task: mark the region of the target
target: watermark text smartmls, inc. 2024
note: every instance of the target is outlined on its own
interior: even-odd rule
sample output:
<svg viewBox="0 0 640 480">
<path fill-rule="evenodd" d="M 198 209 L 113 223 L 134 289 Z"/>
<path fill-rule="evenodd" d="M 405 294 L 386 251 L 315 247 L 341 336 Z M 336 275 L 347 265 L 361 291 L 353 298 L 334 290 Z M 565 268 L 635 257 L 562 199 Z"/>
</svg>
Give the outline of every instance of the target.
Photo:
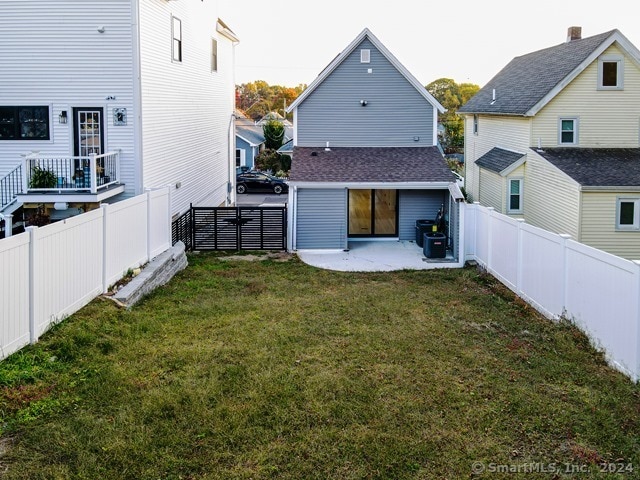
<svg viewBox="0 0 640 480">
<path fill-rule="evenodd" d="M 606 473 L 613 474 L 633 474 L 634 470 L 634 464 L 625 462 L 605 462 L 594 464 L 565 463 L 561 462 L 545 463 L 541 462 L 515 463 L 510 464 L 506 463 L 483 462 L 477 461 L 471 465 L 471 470 L 472 474 L 477 475 L 499 473 L 534 473 L 557 474 L 569 475 L 574 474 Z"/>
</svg>

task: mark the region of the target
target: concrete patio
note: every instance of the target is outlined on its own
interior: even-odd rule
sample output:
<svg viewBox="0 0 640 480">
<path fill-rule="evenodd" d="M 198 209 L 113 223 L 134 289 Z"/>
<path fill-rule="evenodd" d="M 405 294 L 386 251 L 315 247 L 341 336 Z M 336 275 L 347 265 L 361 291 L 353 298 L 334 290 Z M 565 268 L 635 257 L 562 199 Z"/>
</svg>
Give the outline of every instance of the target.
<svg viewBox="0 0 640 480">
<path fill-rule="evenodd" d="M 423 270 L 439 268 L 457 268 L 461 267 L 458 261 L 452 257 L 451 251 L 447 251 L 447 258 L 429 259 L 424 256 L 422 248 L 412 241 L 403 241 L 391 240 L 389 241 L 349 241 L 349 251 L 335 250 L 298 250 L 297 255 L 304 263 L 320 268 L 339 271 L 365 272 L 406 270 Z"/>
</svg>

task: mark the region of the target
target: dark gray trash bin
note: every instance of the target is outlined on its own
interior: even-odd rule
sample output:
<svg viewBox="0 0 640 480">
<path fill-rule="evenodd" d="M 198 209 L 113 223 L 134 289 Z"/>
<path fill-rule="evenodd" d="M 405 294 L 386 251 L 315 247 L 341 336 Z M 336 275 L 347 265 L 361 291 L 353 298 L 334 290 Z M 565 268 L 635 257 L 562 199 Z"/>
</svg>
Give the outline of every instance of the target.
<svg viewBox="0 0 640 480">
<path fill-rule="evenodd" d="M 424 255 L 428 258 L 446 258 L 446 237 L 444 233 L 438 232 L 430 232 L 424 234 L 423 242 L 424 244 L 423 251 Z"/>
<path fill-rule="evenodd" d="M 435 220 L 420 219 L 422 220 L 416 220 L 416 242 L 419 247 L 423 248 L 423 237 L 425 233 L 431 232 L 435 224 Z"/>
</svg>

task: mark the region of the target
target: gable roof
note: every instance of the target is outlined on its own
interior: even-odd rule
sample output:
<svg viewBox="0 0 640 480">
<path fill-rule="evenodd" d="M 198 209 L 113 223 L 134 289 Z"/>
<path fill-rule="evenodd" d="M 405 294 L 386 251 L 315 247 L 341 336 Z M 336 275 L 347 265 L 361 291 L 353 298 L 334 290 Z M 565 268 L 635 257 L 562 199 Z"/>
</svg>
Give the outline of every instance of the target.
<svg viewBox="0 0 640 480">
<path fill-rule="evenodd" d="M 248 143 L 252 146 L 260 145 L 266 141 L 264 136 L 262 127 L 251 126 L 245 125 L 237 125 L 235 131 L 236 135 Z"/>
<path fill-rule="evenodd" d="M 288 154 L 293 152 L 293 139 L 290 139 L 281 146 L 277 151 L 279 153 Z"/>
<path fill-rule="evenodd" d="M 474 162 L 479 166 L 502 175 L 506 175 L 522 164 L 526 158 L 526 154 L 507 150 L 498 147 L 494 147 L 488 152 L 483 155 Z"/>
<path fill-rule="evenodd" d="M 640 187 L 640 148 L 547 148 L 543 150 L 531 149 L 584 187 Z"/>
<path fill-rule="evenodd" d="M 480 91 L 458 110 L 459 113 L 474 114 L 496 114 L 530 116 L 534 115 L 541 109 L 612 44 L 616 41 L 640 67 L 640 52 L 616 29 L 601 34 L 579 40 L 575 40 L 521 56 L 515 58 L 488 82 Z M 495 89 L 495 102 L 492 96 Z"/>
<path fill-rule="evenodd" d="M 426 89 L 391 53 L 367 27 L 339 54 L 332 61 L 297 98 L 287 109 L 287 112 L 291 112 L 307 98 L 362 42 L 367 37 L 376 48 L 407 80 L 425 99 L 440 111 L 440 113 L 444 113 L 445 109 Z"/>
<path fill-rule="evenodd" d="M 297 147 L 293 148 L 293 158 L 289 181 L 306 182 L 421 182 L 455 182 L 455 178 L 442 156 L 436 147 L 332 147 L 329 152 L 320 147 Z"/>
</svg>

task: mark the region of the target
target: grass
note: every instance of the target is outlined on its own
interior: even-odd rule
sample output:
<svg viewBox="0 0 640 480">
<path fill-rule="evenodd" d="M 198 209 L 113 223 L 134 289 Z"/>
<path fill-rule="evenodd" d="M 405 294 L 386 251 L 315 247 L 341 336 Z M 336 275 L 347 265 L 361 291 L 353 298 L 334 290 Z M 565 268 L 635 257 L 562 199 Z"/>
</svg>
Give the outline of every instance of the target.
<svg viewBox="0 0 640 480">
<path fill-rule="evenodd" d="M 591 471 L 589 478 L 609 478 L 599 472 L 601 462 L 632 463 L 637 477 L 640 467 L 640 388 L 610 368 L 579 331 L 567 322 L 553 323 L 543 319 L 494 280 L 473 269 L 362 274 L 319 271 L 296 260 L 226 261 L 224 255 L 190 255 L 190 267 L 129 312 L 103 299 L 96 300 L 45 335 L 39 344 L 26 348 L 0 363 L 0 477 L 11 479 L 204 479 L 372 479 L 471 478 L 473 463 L 515 465 L 539 464 L 578 465 Z M 506 475 L 510 478 L 539 478 L 523 472 Z"/>
</svg>

